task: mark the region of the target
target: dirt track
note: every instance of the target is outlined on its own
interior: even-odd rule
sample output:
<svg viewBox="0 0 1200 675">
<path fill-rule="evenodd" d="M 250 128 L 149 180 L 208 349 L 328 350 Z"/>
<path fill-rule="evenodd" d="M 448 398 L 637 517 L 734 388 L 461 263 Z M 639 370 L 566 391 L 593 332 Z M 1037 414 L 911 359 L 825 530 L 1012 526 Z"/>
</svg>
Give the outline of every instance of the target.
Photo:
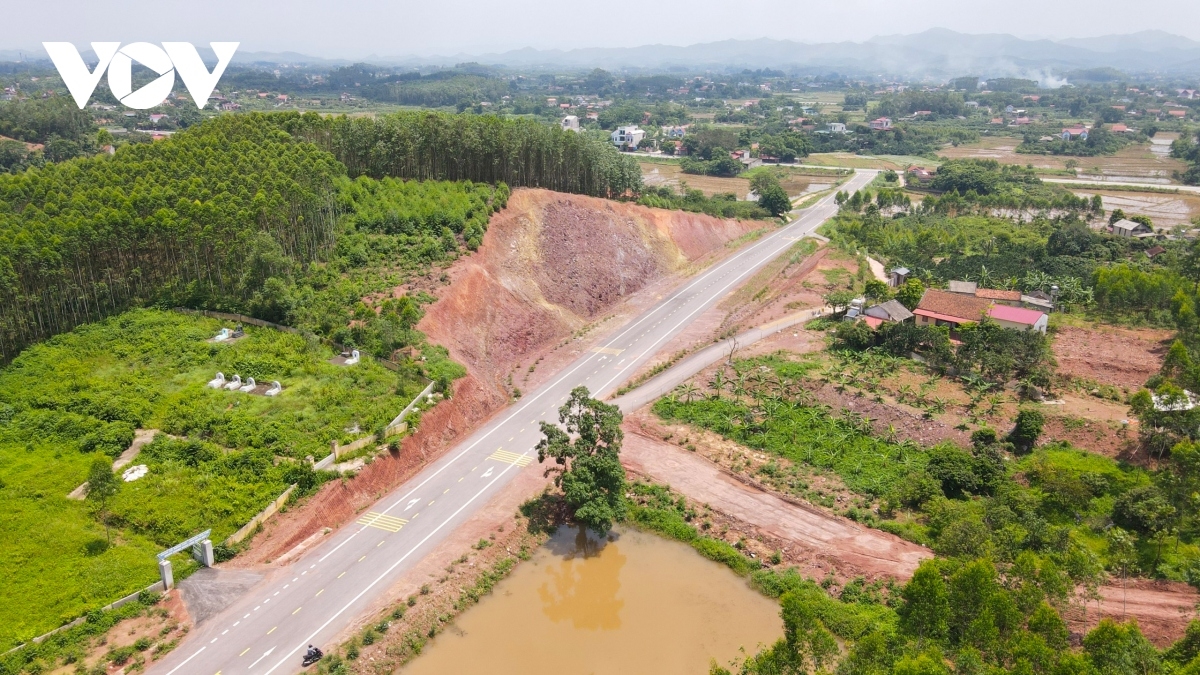
<svg viewBox="0 0 1200 675">
<path fill-rule="evenodd" d="M 622 460 L 628 469 L 668 485 L 692 499 L 754 526 L 772 536 L 792 543 L 811 553 L 836 562 L 839 573 L 850 576 L 861 575 L 871 578 L 886 576 L 904 579 L 910 577 L 921 560 L 933 555 L 928 549 L 883 532 L 794 503 L 741 482 L 698 455 L 641 434 L 627 424 Z"/>
</svg>

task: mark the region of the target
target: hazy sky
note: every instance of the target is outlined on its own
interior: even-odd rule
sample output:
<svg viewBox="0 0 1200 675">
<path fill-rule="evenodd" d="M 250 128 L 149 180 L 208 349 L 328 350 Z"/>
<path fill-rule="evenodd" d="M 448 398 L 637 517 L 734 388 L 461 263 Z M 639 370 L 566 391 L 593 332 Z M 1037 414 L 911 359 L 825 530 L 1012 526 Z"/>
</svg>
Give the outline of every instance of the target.
<svg viewBox="0 0 1200 675">
<path fill-rule="evenodd" d="M 982 2 L 977 0 L 617 0 L 579 2 L 570 0 L 236 0 L 133 2 L 126 0 L 0 0 L 0 49 L 37 49 L 42 41 L 71 41 L 84 48 L 89 41 L 241 41 L 243 51 L 295 51 L 325 57 L 476 54 L 527 47 L 560 48 L 662 44 L 685 45 L 731 38 L 748 39 L 766 37 L 807 42 L 860 41 L 876 35 L 918 32 L 936 26 L 971 33 L 1010 33 L 1023 37 L 1086 37 L 1159 28 L 1200 41 L 1200 3 L 1195 0 L 1149 0 L 1132 5 L 1124 0 L 1014 0 Z"/>
</svg>

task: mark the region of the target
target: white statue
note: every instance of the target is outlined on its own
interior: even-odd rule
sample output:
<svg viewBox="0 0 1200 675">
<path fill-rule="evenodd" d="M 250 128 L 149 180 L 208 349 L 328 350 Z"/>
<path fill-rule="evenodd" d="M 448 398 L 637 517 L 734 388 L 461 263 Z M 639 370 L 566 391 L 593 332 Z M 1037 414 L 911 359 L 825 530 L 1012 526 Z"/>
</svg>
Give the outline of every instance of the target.
<svg viewBox="0 0 1200 675">
<path fill-rule="evenodd" d="M 235 374 L 232 380 L 225 384 L 224 388 L 231 391 L 238 390 L 242 385 L 242 381 L 239 374 Z"/>
<path fill-rule="evenodd" d="M 357 350 L 352 350 L 350 358 L 346 359 L 345 365 L 349 366 L 354 365 L 358 363 L 360 359 L 360 352 Z"/>
<path fill-rule="evenodd" d="M 253 392 L 257 385 L 254 378 L 250 377 L 247 381 L 246 385 L 239 388 L 239 392 L 248 393 Z"/>
<path fill-rule="evenodd" d="M 281 392 L 282 388 L 281 384 L 277 381 L 273 381 L 271 386 L 265 393 L 266 396 L 277 396 Z"/>
<path fill-rule="evenodd" d="M 221 328 L 217 335 L 211 339 L 215 342 L 219 342 L 228 340 L 232 335 L 230 329 L 226 328 Z"/>
<path fill-rule="evenodd" d="M 215 378 L 207 383 L 207 388 L 220 389 L 225 385 L 226 381 L 223 372 L 217 372 Z"/>
</svg>

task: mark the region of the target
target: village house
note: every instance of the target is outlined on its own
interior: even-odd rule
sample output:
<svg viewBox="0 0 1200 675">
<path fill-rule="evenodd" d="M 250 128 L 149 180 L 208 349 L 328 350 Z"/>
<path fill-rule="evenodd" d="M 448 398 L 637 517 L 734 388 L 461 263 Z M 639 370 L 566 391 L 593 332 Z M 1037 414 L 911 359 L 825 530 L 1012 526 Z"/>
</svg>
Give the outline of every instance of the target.
<svg viewBox="0 0 1200 675">
<path fill-rule="evenodd" d="M 892 287 L 898 287 L 904 284 L 907 280 L 911 272 L 908 268 L 902 267 L 896 267 L 889 272 L 888 285 Z"/>
<path fill-rule="evenodd" d="M 1043 312 L 1024 308 L 996 304 L 991 300 L 959 292 L 944 291 L 937 289 L 930 289 L 925 292 L 914 313 L 918 325 L 933 325 L 949 327 L 952 339 L 957 339 L 957 330 L 960 325 L 970 322 L 977 322 L 986 316 L 996 320 L 1003 327 L 1018 330 L 1037 330 L 1045 334 L 1049 320 Z"/>
<path fill-rule="evenodd" d="M 828 133 L 847 134 L 847 129 L 846 124 L 838 122 L 832 122 L 828 124 Z"/>
<path fill-rule="evenodd" d="M 877 328 L 884 323 L 900 323 L 912 319 L 914 315 L 898 301 L 893 299 L 869 307 L 862 312 L 861 319 L 873 329 Z"/>
<path fill-rule="evenodd" d="M 1064 128 L 1061 133 L 1062 140 L 1069 141 L 1077 138 L 1080 140 L 1086 141 L 1088 137 L 1088 128 L 1080 126 L 1076 126 L 1074 127 Z"/>
<path fill-rule="evenodd" d="M 580 132 L 579 120 L 577 116 L 573 115 L 568 115 L 561 119 L 560 126 L 565 131 L 572 131 L 578 133 Z"/>
<path fill-rule="evenodd" d="M 1110 227 L 1113 235 L 1125 237 L 1136 237 L 1149 234 L 1153 234 L 1152 228 L 1142 223 L 1126 219 L 1122 219 L 1115 222 Z"/>
<path fill-rule="evenodd" d="M 892 120 L 886 117 L 882 117 L 871 121 L 869 126 L 873 130 L 890 130 L 892 126 Z"/>
<path fill-rule="evenodd" d="M 640 129 L 635 125 L 631 126 L 621 126 L 611 133 L 610 137 L 613 144 L 619 148 L 635 149 L 645 136 L 645 131 Z"/>
</svg>

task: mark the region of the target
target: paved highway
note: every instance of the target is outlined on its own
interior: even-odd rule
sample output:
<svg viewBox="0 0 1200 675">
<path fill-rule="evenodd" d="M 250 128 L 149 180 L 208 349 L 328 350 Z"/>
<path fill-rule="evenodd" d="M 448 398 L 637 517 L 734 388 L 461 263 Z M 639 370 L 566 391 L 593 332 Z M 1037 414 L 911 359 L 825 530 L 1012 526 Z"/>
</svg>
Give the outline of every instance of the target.
<svg viewBox="0 0 1200 675">
<path fill-rule="evenodd" d="M 534 447 L 540 438 L 539 421 L 557 422 L 556 411 L 575 386 L 587 386 L 598 399 L 608 394 L 682 329 L 756 271 L 837 212 L 832 194 L 799 213 L 794 221 L 705 270 L 585 354 L 561 372 L 374 505 L 353 524 L 344 527 L 285 569 L 292 573 L 273 575 L 221 614 L 192 631 L 187 641 L 150 670 L 156 675 L 269 675 L 299 672 L 302 655 L 309 643 L 328 648 L 328 641 L 363 612 L 374 599 L 521 470 L 537 462 Z M 841 188 L 853 192 L 869 183 L 877 171 L 860 171 Z"/>
</svg>

